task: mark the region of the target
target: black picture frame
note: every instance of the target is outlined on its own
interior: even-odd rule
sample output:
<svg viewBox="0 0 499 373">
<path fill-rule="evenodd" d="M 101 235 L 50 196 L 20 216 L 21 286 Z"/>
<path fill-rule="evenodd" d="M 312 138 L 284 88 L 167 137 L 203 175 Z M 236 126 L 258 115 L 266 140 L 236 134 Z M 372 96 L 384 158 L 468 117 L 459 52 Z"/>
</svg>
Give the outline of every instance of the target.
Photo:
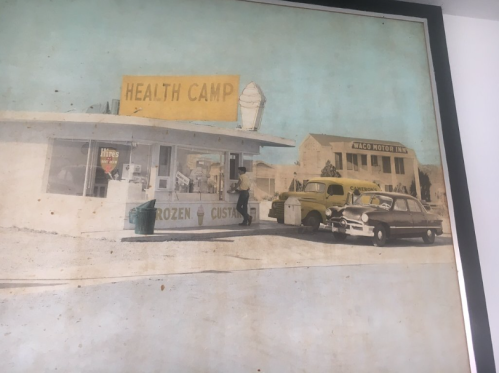
<svg viewBox="0 0 499 373">
<path fill-rule="evenodd" d="M 496 372 L 495 364 L 484 289 L 468 188 L 454 96 L 442 11 L 441 7 L 399 1 L 383 0 L 287 0 L 292 3 L 329 7 L 383 14 L 418 18 L 426 20 L 440 112 L 442 133 L 454 210 L 456 228 L 454 233 L 457 237 L 461 261 L 470 321 L 472 342 L 477 372 Z"/>
</svg>

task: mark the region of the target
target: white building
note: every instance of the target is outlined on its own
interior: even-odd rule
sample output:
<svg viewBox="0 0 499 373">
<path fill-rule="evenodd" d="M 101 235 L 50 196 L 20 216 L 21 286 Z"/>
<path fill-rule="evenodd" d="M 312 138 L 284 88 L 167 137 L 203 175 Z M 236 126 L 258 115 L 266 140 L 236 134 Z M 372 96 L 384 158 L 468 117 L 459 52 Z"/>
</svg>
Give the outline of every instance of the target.
<svg viewBox="0 0 499 373">
<path fill-rule="evenodd" d="M 3 163 L 0 172 L 0 226 L 16 227 L 72 234 L 85 232 L 130 229 L 134 227 L 127 221 L 130 209 L 148 200 L 157 199 L 156 228 L 210 226 L 240 223 L 242 219 L 235 209 L 237 194 L 226 193 L 237 181 L 237 167 L 251 163 L 252 157 L 258 154 L 261 146 L 294 147 L 294 141 L 250 131 L 195 124 L 107 114 L 71 114 L 49 113 L 0 112 L 0 153 Z M 250 200 L 249 208 L 254 220 L 258 222 L 259 204 Z"/>
</svg>

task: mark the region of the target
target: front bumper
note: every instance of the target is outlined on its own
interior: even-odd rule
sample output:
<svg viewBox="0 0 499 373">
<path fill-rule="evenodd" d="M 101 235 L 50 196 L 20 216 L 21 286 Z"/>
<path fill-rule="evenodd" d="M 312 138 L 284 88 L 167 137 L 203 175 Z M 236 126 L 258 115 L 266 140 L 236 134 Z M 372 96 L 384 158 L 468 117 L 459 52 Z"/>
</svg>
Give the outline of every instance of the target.
<svg viewBox="0 0 499 373">
<path fill-rule="evenodd" d="M 366 225 L 361 222 L 353 220 L 342 219 L 340 220 L 333 220 L 335 221 L 330 220 L 329 222 L 331 225 L 332 232 L 343 233 L 351 236 L 374 237 L 374 227 L 372 226 Z"/>
<path fill-rule="evenodd" d="M 269 210 L 268 217 L 273 218 L 284 218 L 284 214 L 282 214 L 282 216 L 279 214 L 278 213 L 276 210 L 271 208 L 271 209 Z"/>
</svg>

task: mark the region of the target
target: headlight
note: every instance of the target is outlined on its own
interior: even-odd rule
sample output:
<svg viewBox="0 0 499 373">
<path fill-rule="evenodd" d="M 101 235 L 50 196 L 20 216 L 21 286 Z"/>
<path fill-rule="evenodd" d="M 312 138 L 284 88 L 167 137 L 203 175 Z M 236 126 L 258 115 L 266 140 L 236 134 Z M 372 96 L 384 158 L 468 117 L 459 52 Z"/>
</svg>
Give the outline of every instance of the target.
<svg viewBox="0 0 499 373">
<path fill-rule="evenodd" d="M 327 217 L 331 217 L 332 215 L 332 210 L 329 208 L 328 207 L 325 211 L 326 218 Z"/>
<path fill-rule="evenodd" d="M 367 223 L 369 219 L 368 215 L 365 213 L 363 213 L 361 217 L 361 220 L 365 223 Z"/>
<path fill-rule="evenodd" d="M 276 202 L 273 202 L 272 204 L 272 208 L 276 208 Z"/>
</svg>

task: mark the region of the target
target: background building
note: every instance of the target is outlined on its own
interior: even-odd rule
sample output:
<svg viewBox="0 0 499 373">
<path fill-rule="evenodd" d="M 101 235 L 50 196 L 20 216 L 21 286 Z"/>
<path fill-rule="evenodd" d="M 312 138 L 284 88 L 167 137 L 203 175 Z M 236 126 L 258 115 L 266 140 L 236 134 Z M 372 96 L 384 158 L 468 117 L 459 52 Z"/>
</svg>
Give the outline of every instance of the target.
<svg viewBox="0 0 499 373">
<path fill-rule="evenodd" d="M 410 193 L 412 184 L 419 198 L 421 189 L 418 169 L 419 164 L 414 151 L 397 142 L 345 137 L 321 134 L 309 134 L 299 146 L 299 159 L 295 164 L 285 165 L 273 165 L 260 161 L 255 161 L 255 168 L 256 172 L 254 178 L 256 183 L 255 194 L 256 198 L 288 190 L 295 179 L 302 183 L 314 177 L 319 177 L 328 162 L 333 166 L 342 177 L 369 181 L 378 184 L 384 191 Z"/>
<path fill-rule="evenodd" d="M 414 151 L 397 142 L 335 136 L 322 134 L 309 134 L 301 144 L 299 148 L 299 161 L 300 167 L 297 177 L 304 180 L 321 175 L 321 171 L 329 161 L 343 177 L 371 181 L 379 185 L 385 191 L 392 191 L 409 192 L 411 184 L 415 179 L 417 194 L 420 189 L 418 171 L 419 164 Z"/>
</svg>

